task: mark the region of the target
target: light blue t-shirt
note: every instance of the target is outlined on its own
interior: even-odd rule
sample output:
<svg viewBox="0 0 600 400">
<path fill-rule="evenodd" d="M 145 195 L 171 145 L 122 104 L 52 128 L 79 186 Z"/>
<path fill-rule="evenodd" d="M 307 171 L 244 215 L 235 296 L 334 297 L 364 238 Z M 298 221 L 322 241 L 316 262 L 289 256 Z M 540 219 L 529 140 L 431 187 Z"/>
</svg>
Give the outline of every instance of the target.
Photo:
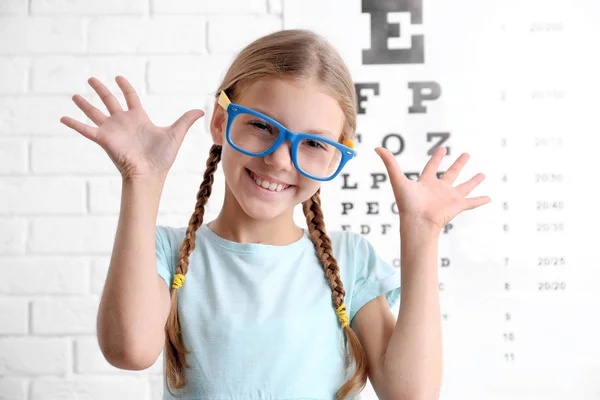
<svg viewBox="0 0 600 400">
<path fill-rule="evenodd" d="M 342 331 L 331 298 L 331 291 L 307 230 L 302 238 L 291 244 L 283 246 L 228 241 L 216 234 L 204 223 L 197 231 L 196 246 L 190 257 L 188 271 L 178 299 L 180 325 L 186 349 L 191 350 L 186 359 L 190 366 L 186 373 L 188 383 L 185 390 L 177 392 L 182 400 L 334 400 L 336 390 L 348 379 L 343 375 L 344 367 Z M 377 256 L 371 243 L 361 235 L 347 231 L 328 232 L 346 293 L 345 302 L 351 321 L 361 306 L 384 293 L 391 309 L 400 299 L 400 272 Z M 157 225 L 156 252 L 158 272 L 170 288 L 186 228 Z M 173 399 L 165 386 L 163 399 Z"/>
</svg>

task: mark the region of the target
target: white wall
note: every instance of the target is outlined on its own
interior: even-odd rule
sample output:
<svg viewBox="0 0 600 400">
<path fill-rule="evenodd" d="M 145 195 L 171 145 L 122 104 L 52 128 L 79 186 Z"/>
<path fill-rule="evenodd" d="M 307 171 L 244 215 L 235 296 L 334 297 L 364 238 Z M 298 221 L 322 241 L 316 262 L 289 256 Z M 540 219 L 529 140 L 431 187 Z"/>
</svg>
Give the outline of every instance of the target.
<svg viewBox="0 0 600 400">
<path fill-rule="evenodd" d="M 97 106 L 101 105 L 86 79 L 94 75 L 120 95 L 114 77 L 120 73 L 132 82 L 155 124 L 167 125 L 191 108 L 203 108 L 208 114 L 193 126 L 185 140 L 165 186 L 159 212 L 159 223 L 185 225 L 191 214 L 210 144 L 206 126 L 211 113 L 210 97 L 233 54 L 252 39 L 282 28 L 282 0 L 203 1 L 141 0 L 118 1 L 0 0 L 0 399 L 161 399 L 162 390 L 162 356 L 151 369 L 139 372 L 121 371 L 109 365 L 99 351 L 95 331 L 97 309 L 113 244 L 120 203 L 121 176 L 101 147 L 58 122 L 63 115 L 89 122 L 70 99 L 77 92 Z M 221 184 L 206 218 L 215 213 Z"/>
<path fill-rule="evenodd" d="M 491 195 L 493 204 L 458 216 L 440 240 L 440 291 L 444 336 L 444 374 L 442 399 L 594 399 L 600 397 L 600 358 L 598 310 L 597 202 L 594 163 L 599 145 L 597 95 L 600 91 L 600 59 L 595 50 L 600 39 L 600 7 L 596 0 L 462 0 L 458 1 L 424 0 L 424 24 L 412 26 L 406 13 L 395 13 L 388 22 L 401 24 L 402 40 L 389 40 L 389 48 L 408 48 L 410 34 L 425 33 L 426 63 L 419 65 L 362 65 L 362 51 L 370 47 L 369 15 L 360 11 L 362 0 L 0 0 L 0 400 L 95 399 L 162 399 L 162 357 L 148 371 L 126 372 L 109 366 L 99 351 L 95 334 L 96 313 L 113 243 L 120 203 L 121 177 L 102 148 L 58 122 L 63 115 L 89 122 L 70 99 L 76 92 L 104 109 L 86 80 L 95 75 L 119 95 L 114 76 L 123 75 L 133 83 L 154 123 L 167 126 L 190 108 L 203 108 L 207 113 L 189 131 L 167 180 L 160 205 L 158 223 L 185 227 L 192 210 L 211 141 L 207 129 L 215 90 L 233 55 L 252 39 L 283 28 L 312 27 L 329 37 L 349 63 L 356 83 L 381 82 L 380 95 L 369 95 L 358 127 L 363 136 L 357 158 L 346 168 L 358 190 L 340 189 L 340 181 L 325 186 L 323 202 L 328 229 L 339 229 L 341 224 L 351 224 L 354 231 L 370 226 L 369 238 L 389 263 L 398 258 L 397 216 L 389 211 L 393 198 L 389 186 L 373 189 L 370 174 L 386 172 L 372 150 L 390 131 L 403 134 L 408 148 L 398 159 L 404 171 L 420 172 L 434 143 L 427 140 L 427 132 L 450 132 L 452 153 L 439 169 L 445 170 L 463 150 L 472 155 L 457 184 L 482 171 L 487 179 L 471 196 Z M 444 93 L 439 100 L 427 104 L 427 114 L 409 114 L 412 100 L 409 82 L 438 81 Z M 205 219 L 215 217 L 223 191 L 223 178 L 219 169 Z M 535 184 L 535 174 L 562 174 L 561 184 Z M 536 201 L 565 202 L 562 210 L 536 210 Z M 539 283 L 566 283 L 566 290 L 539 290 Z M 559 232 L 535 231 L 539 224 L 566 226 Z M 367 215 L 368 203 L 378 202 L 382 215 Z M 565 259 L 565 264 L 538 266 L 538 260 Z M 353 202 L 354 211 L 341 216 L 343 202 Z M 381 234 L 381 224 L 391 222 L 393 234 Z M 368 385 L 364 399 L 376 399 Z"/>
</svg>

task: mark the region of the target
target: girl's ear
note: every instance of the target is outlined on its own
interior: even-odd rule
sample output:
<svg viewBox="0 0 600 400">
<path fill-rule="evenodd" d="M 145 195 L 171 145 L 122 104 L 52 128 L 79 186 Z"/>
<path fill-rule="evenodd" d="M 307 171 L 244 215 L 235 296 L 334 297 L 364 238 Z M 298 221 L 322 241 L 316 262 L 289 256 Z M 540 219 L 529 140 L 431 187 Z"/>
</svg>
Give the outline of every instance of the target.
<svg viewBox="0 0 600 400">
<path fill-rule="evenodd" d="M 218 98 L 215 102 L 211 119 L 210 128 L 211 135 L 213 140 L 214 144 L 222 146 L 224 142 L 226 133 L 227 114 L 225 110 L 218 104 Z"/>
</svg>

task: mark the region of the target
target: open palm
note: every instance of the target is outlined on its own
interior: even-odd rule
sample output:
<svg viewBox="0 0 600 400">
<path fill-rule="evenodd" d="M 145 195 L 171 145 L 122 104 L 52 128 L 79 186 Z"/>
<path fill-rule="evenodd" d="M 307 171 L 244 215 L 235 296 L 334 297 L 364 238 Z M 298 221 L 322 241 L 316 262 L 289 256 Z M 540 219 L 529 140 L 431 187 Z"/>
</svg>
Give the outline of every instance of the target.
<svg viewBox="0 0 600 400">
<path fill-rule="evenodd" d="M 171 125 L 163 127 L 159 127 L 153 124 L 144 109 L 136 92 L 130 83 L 123 76 L 117 76 L 115 80 L 124 95 L 128 108 L 125 112 L 117 99 L 102 82 L 95 78 L 90 78 L 88 82 L 96 92 L 106 107 L 108 115 L 92 105 L 82 97 L 78 95 L 73 96 L 73 101 L 97 127 L 90 126 L 66 116 L 61 118 L 61 122 L 101 146 L 107 153 L 121 174 L 125 178 L 134 178 L 144 176 L 154 176 L 165 177 L 172 165 L 186 133 L 192 124 L 205 113 L 201 110 L 192 110 L 187 112 Z"/>
<path fill-rule="evenodd" d="M 399 216 L 428 222 L 440 229 L 463 211 L 472 209 L 491 202 L 490 196 L 466 198 L 485 178 L 484 173 L 479 173 L 467 181 L 454 187 L 452 186 L 458 175 L 466 163 L 469 157 L 468 153 L 463 153 L 439 179 L 436 174 L 441 161 L 446 152 L 446 147 L 437 148 L 425 166 L 418 180 L 414 181 L 406 177 L 400 168 L 396 159 L 389 150 L 380 147 L 375 150 L 386 166 L 398 208 Z"/>
</svg>

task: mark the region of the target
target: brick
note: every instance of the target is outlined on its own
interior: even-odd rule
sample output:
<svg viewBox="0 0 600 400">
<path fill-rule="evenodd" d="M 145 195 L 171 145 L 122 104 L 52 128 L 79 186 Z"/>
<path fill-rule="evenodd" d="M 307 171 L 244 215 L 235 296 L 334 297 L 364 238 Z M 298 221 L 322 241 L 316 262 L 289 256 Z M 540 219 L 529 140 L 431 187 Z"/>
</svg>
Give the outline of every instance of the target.
<svg viewBox="0 0 600 400">
<path fill-rule="evenodd" d="M 128 79 L 139 93 L 145 91 L 145 70 L 146 60 L 142 57 L 115 56 L 82 57 L 70 56 L 36 57 L 32 64 L 32 92 L 52 94 L 66 94 L 70 96 L 74 94 L 86 95 L 86 99 L 91 96 L 99 97 L 87 81 L 91 76 L 95 77 L 104 83 L 112 93 L 123 99 L 122 92 L 114 80 L 117 75 L 122 75 Z M 123 100 L 121 105 L 127 104 Z M 101 104 L 98 100 L 97 105 Z"/>
<path fill-rule="evenodd" d="M 195 208 L 196 202 L 196 196 L 202 181 L 202 177 L 189 175 L 179 176 L 175 175 L 167 178 L 160 205 L 159 212 L 164 213 L 174 213 L 178 212 L 187 213 L 191 215 Z M 217 177 L 213 185 L 213 192 L 207 204 L 207 211 L 214 211 L 215 208 L 220 208 L 222 204 L 224 192 L 224 181 Z"/>
<path fill-rule="evenodd" d="M 188 176 L 190 175 L 178 176 L 167 176 L 159 210 L 160 213 L 186 213 L 190 215 L 194 211 L 196 203 L 196 197 L 202 180 L 202 176 Z M 206 206 L 206 212 L 211 213 L 217 213 L 221 209 L 224 197 L 225 185 L 223 174 L 215 174 L 211 195 Z"/>
<path fill-rule="evenodd" d="M 205 53 L 205 19 L 198 16 L 160 16 L 155 18 L 105 17 L 92 18 L 89 22 L 87 40 L 89 52 L 94 53 L 163 54 L 192 53 Z"/>
<path fill-rule="evenodd" d="M 0 368 L 0 375 L 61 375 L 66 373 L 68 368 L 69 346 L 69 340 L 64 338 L 13 337 L 0 337 Z"/>
<path fill-rule="evenodd" d="M 22 94 L 27 92 L 28 88 L 28 83 L 30 63 L 30 59 L 22 57 L 0 57 L 0 77 L 10 77 L 10 79 L 0 79 L 0 94 L 6 95 L 9 94 Z"/>
<path fill-rule="evenodd" d="M 199 132 L 188 132 L 184 141 L 182 144 L 177 157 L 171 169 L 172 172 L 179 173 L 192 173 L 197 174 L 197 186 L 201 183 L 204 172 L 206 168 L 206 161 L 209 155 L 210 148 L 213 143 L 211 136 L 207 133 Z M 220 166 L 214 174 L 219 174 L 223 171 Z M 196 122 L 200 124 L 201 120 Z"/>
<path fill-rule="evenodd" d="M 2 317 L 2 322 L 0 325 L 0 334 L 27 334 L 28 330 L 28 319 L 29 315 L 28 308 L 28 300 L 20 298 L 0 297 L 0 314 Z"/>
<path fill-rule="evenodd" d="M 28 400 L 28 389 L 29 383 L 27 379 L 19 378 L 0 378 L 0 399 L 11 400 Z"/>
<path fill-rule="evenodd" d="M 86 210 L 86 201 L 85 180 L 78 178 L 18 177 L 20 178 L 3 178 L 0 182 L 0 214 L 38 215 L 43 214 L 83 214 Z"/>
<path fill-rule="evenodd" d="M 41 378 L 33 381 L 31 391 L 31 400 L 70 399 L 102 400 L 109 399 L 143 399 L 147 398 L 148 382 L 139 378 L 119 377 L 103 377 L 101 380 L 96 377 L 77 377 L 74 379 L 65 380 L 54 378 Z"/>
<path fill-rule="evenodd" d="M 115 373 L 121 373 L 124 375 L 138 375 L 133 371 L 124 371 L 117 368 L 108 363 L 102 353 L 99 347 L 97 336 L 74 339 L 74 346 L 75 352 L 74 354 L 75 358 L 74 369 L 76 373 L 81 374 Z"/>
<path fill-rule="evenodd" d="M 222 13 L 226 14 L 239 13 L 245 14 L 250 13 L 266 13 L 266 0 L 237 0 L 224 2 L 208 0 L 151 0 L 154 13 L 159 14 L 183 14 L 196 13 L 205 14 Z"/>
<path fill-rule="evenodd" d="M 95 333 L 96 329 L 96 318 L 99 304 L 99 300 L 95 298 L 80 297 L 72 299 L 64 300 L 59 299 L 53 300 L 33 300 L 32 307 L 32 332 L 36 334 L 70 334 Z"/>
<path fill-rule="evenodd" d="M 21 254 L 25 253 L 27 234 L 27 220 L 22 218 L 10 217 L 0 217 L 0 254 L 6 255 Z"/>
<path fill-rule="evenodd" d="M 59 53 L 82 53 L 84 49 L 83 23 L 79 17 L 58 17 L 0 17 L 0 24 L 2 31 L 0 38 L 0 54 L 24 54 L 28 55 L 32 53 L 44 54 Z"/>
<path fill-rule="evenodd" d="M 231 55 L 201 55 L 197 56 L 172 56 L 150 57 L 148 65 L 148 77 L 149 93 L 190 93 L 206 95 L 215 92 L 227 69 L 233 60 Z"/>
<path fill-rule="evenodd" d="M 116 167 L 104 149 L 94 142 L 73 130 L 73 134 L 79 137 L 69 138 L 55 137 L 47 139 L 43 138 L 33 140 L 31 150 L 31 163 L 32 171 L 37 174 L 47 174 L 68 173 L 77 175 L 92 174 L 110 174 L 120 176 Z"/>
<path fill-rule="evenodd" d="M 125 108 L 126 103 L 122 94 L 121 90 L 115 82 L 115 78 L 118 74 L 124 76 L 133 86 L 139 95 L 146 93 L 146 68 L 147 60 L 145 56 L 120 56 L 113 55 L 109 56 L 94 56 L 89 59 L 89 75 L 85 79 L 85 88 L 84 93 L 97 95 L 87 82 L 88 77 L 93 76 L 102 81 L 118 98 L 123 100 L 122 103 Z"/>
<path fill-rule="evenodd" d="M 45 257 L 0 257 L 0 293 L 7 294 L 30 294 L 34 295 L 43 294 L 82 294 L 88 292 L 88 276 L 87 269 L 88 263 L 83 259 L 78 259 L 59 257 Z M 22 276 L 27 276 L 26 281 Z"/>
<path fill-rule="evenodd" d="M 122 179 L 119 177 L 115 177 L 111 178 L 89 178 L 89 195 L 90 213 L 95 214 L 118 214 L 120 209 L 121 199 Z"/>
<path fill-rule="evenodd" d="M 31 12 L 33 15 L 42 14 L 56 14 L 63 15 L 67 14 L 86 15 L 123 14 L 146 14 L 150 11 L 146 0 L 130 0 L 126 1 L 116 0 L 105 0 L 101 1 L 91 0 L 79 0 L 75 1 L 55 0 L 31 0 Z"/>
<path fill-rule="evenodd" d="M 208 99 L 213 97 L 212 95 L 204 96 L 194 96 L 187 94 L 166 94 L 162 95 L 149 95 L 144 98 L 145 110 L 155 125 L 160 126 L 168 126 L 172 124 L 186 112 L 193 109 L 200 109 L 205 111 L 205 115 L 195 122 L 186 136 L 183 145 L 190 138 L 189 134 L 195 131 L 205 133 L 209 132 L 208 127 L 210 122 L 207 118 L 208 112 L 207 105 Z"/>
<path fill-rule="evenodd" d="M 75 106 L 71 99 L 71 96 L 51 96 L 37 97 L 0 97 L 0 135 L 5 134 L 17 134 L 46 135 L 51 134 L 70 135 L 79 134 L 64 125 L 60 122 L 60 118 L 66 115 L 84 122 L 87 118 L 80 109 Z"/>
<path fill-rule="evenodd" d="M 94 294 L 101 295 L 104 287 L 109 266 L 110 262 L 110 257 L 99 257 L 93 259 L 92 262 L 90 274 L 91 284 L 91 292 Z"/>
<path fill-rule="evenodd" d="M 163 359 L 161 354 L 153 365 L 145 370 L 137 371 L 124 371 L 117 368 L 108 363 L 100 350 L 97 337 L 89 337 L 79 338 L 75 340 L 75 372 L 81 374 L 93 374 L 116 373 L 126 376 L 126 375 L 137 376 L 149 374 L 158 374 L 162 373 L 162 365 Z"/>
<path fill-rule="evenodd" d="M 32 223 L 31 236 L 28 242 L 30 253 L 61 254 L 111 254 L 114 242 L 118 218 L 114 217 L 42 217 L 33 219 Z"/>
<path fill-rule="evenodd" d="M 166 179 L 159 206 L 159 213 L 180 212 L 192 212 L 196 203 L 196 194 L 203 179 L 203 170 L 195 174 L 179 173 L 186 165 L 179 164 L 177 168 L 173 167 Z M 122 182 L 120 178 L 97 178 L 90 180 L 90 212 L 94 214 L 116 214 L 120 213 Z M 217 171 L 213 185 L 213 192 L 206 207 L 211 210 L 220 210 L 224 195 L 224 179 L 221 173 Z M 209 149 L 205 147 L 207 155 Z M 200 157 L 196 153 L 196 160 Z M 193 155 L 188 156 L 191 160 Z"/>
<path fill-rule="evenodd" d="M 208 21 L 208 51 L 213 54 L 226 53 L 237 53 L 244 47 L 254 40 L 267 34 L 283 29 L 283 22 L 281 16 L 274 15 L 258 16 L 215 16 Z M 236 34 L 231 34 L 231 27 L 236 26 Z"/>
<path fill-rule="evenodd" d="M 84 58 L 73 56 L 48 56 L 44 57 L 36 57 L 32 63 L 32 76 L 31 91 L 34 93 L 59 93 L 72 94 L 80 92 L 84 89 L 88 73 L 88 64 Z"/>
<path fill-rule="evenodd" d="M 0 175 L 18 175 L 27 173 L 28 169 L 28 141 L 20 139 L 0 138 Z"/>
</svg>

